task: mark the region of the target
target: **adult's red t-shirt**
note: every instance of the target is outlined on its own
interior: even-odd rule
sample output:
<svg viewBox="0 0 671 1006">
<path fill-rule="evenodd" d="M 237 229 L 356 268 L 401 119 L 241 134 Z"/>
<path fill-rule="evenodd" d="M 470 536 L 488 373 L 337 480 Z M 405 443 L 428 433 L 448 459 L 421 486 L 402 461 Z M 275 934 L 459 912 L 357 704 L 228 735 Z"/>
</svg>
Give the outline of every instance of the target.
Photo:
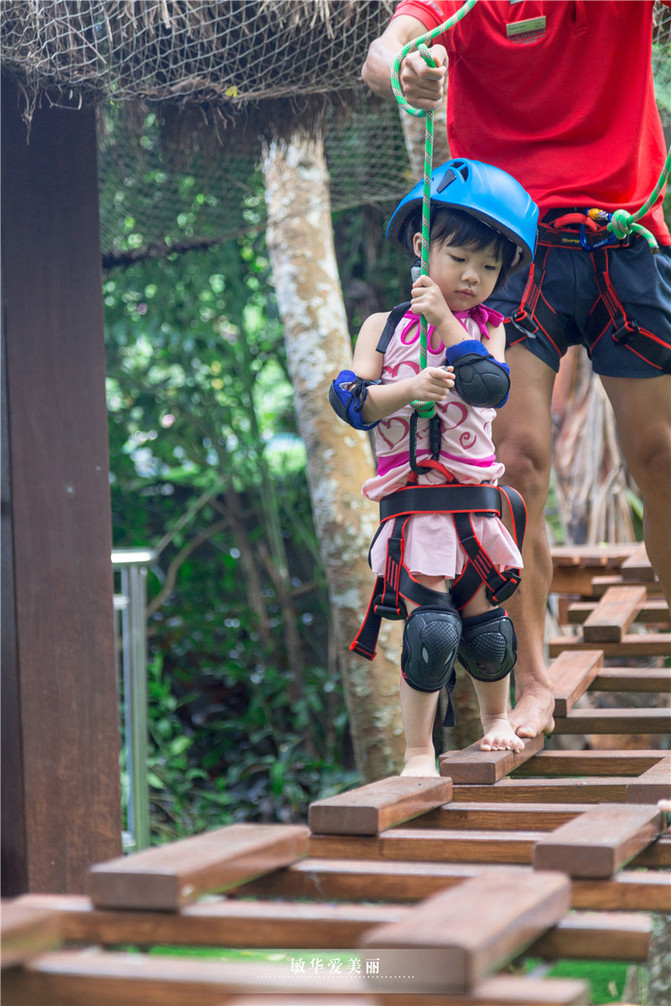
<svg viewBox="0 0 671 1006">
<path fill-rule="evenodd" d="M 448 135 L 452 157 L 462 156 L 491 163 L 509 172 L 522 183 L 543 212 L 553 208 L 596 206 L 610 212 L 620 207 L 635 213 L 650 196 L 662 170 L 666 153 L 660 118 L 655 102 L 651 63 L 653 0 L 482 0 L 456 25 L 430 42 L 444 45 L 449 56 Z M 393 15 L 412 14 L 431 31 L 462 7 L 461 0 L 401 0 Z M 671 244 L 671 237 L 663 218 L 661 195 L 643 221 L 662 244 Z"/>
</svg>

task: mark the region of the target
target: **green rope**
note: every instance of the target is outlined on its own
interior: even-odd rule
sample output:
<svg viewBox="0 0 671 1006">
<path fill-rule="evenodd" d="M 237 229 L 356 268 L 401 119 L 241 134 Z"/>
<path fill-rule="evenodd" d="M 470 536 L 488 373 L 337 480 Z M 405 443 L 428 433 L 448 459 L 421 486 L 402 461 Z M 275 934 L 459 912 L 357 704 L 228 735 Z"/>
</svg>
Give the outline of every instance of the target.
<svg viewBox="0 0 671 1006">
<path fill-rule="evenodd" d="M 431 178 L 433 157 L 434 113 L 415 108 L 407 102 L 402 92 L 399 77 L 401 63 L 410 52 L 418 51 L 429 67 L 435 67 L 436 63 L 431 56 L 427 46 L 434 38 L 448 30 L 460 20 L 474 7 L 477 0 L 466 0 L 462 7 L 444 23 L 406 44 L 394 61 L 391 73 L 391 84 L 394 95 L 399 105 L 409 114 L 416 117 L 426 117 L 421 238 L 421 275 L 428 275 L 428 260 L 429 250 Z M 425 316 L 420 315 L 420 365 L 423 370 L 427 364 L 428 342 L 428 326 Z M 435 402 L 413 402 L 412 405 L 421 417 L 430 418 L 435 412 Z"/>
<path fill-rule="evenodd" d="M 657 253 L 659 249 L 658 243 L 650 231 L 638 222 L 648 211 L 654 203 L 665 185 L 671 172 L 671 148 L 670 148 L 659 179 L 647 201 L 633 215 L 623 209 L 617 209 L 611 215 L 599 210 L 590 210 L 590 215 L 594 215 L 595 220 L 600 218 L 596 214 L 602 214 L 608 218 L 607 230 L 611 231 L 618 239 L 622 240 L 633 234 L 637 234 L 645 238 L 653 253 Z"/>
</svg>

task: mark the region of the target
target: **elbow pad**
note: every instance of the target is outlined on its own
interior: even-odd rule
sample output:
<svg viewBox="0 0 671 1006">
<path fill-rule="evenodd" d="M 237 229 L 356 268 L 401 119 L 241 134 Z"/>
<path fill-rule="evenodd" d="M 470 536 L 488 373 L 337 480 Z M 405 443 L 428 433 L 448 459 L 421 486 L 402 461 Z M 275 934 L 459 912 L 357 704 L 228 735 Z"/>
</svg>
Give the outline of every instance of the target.
<svg viewBox="0 0 671 1006">
<path fill-rule="evenodd" d="M 332 382 L 329 392 L 329 402 L 337 415 L 355 429 L 364 430 L 369 430 L 378 425 L 379 420 L 375 422 L 366 424 L 362 416 L 362 411 L 368 392 L 368 386 L 380 384 L 380 380 L 367 380 L 360 378 L 351 370 L 345 370 L 340 372 L 336 379 Z"/>
<path fill-rule="evenodd" d="M 510 373 L 508 365 L 495 359 L 479 340 L 465 340 L 447 349 L 445 363 L 454 367 L 455 377 L 455 389 L 466 403 L 476 406 L 500 408 L 507 400 L 510 387 Z"/>
</svg>

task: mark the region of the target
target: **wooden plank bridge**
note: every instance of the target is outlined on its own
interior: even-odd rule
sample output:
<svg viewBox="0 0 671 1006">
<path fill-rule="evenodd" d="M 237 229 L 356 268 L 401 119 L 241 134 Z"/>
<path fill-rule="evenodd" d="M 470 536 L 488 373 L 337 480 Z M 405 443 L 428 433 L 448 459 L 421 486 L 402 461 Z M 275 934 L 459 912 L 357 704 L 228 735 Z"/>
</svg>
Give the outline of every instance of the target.
<svg viewBox="0 0 671 1006">
<path fill-rule="evenodd" d="M 389 778 L 311 805 L 307 825 L 235 825 L 92 867 L 88 896 L 27 894 L 3 905 L 3 1002 L 8 1006 L 221 1006 L 394 1004 L 398 1006 L 574 1006 L 591 1003 L 590 989 L 584 981 L 539 976 L 523 968 L 524 958 L 646 961 L 650 948 L 652 912 L 671 913 L 671 837 L 656 801 L 671 798 L 671 758 L 668 750 L 671 635 L 668 612 L 644 552 L 636 546 L 555 549 L 553 589 L 560 629 L 548 642 L 556 704 L 556 742 L 528 741 L 522 754 L 480 752 L 477 746 L 440 756 L 441 779 Z M 276 962 L 160 956 L 143 952 L 156 946 L 293 949 Z M 560 746 L 572 734 L 572 748 Z"/>
</svg>

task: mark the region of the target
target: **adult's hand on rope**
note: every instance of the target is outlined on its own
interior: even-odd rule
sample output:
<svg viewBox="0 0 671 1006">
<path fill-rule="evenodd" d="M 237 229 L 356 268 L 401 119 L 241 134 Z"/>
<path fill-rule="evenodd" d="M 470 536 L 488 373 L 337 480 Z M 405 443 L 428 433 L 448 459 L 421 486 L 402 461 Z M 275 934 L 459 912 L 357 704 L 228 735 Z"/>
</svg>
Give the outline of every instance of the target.
<svg viewBox="0 0 671 1006">
<path fill-rule="evenodd" d="M 448 58 L 446 49 L 441 45 L 433 45 L 428 51 L 435 63 L 435 67 L 428 65 L 424 58 L 416 51 L 409 53 L 402 61 L 399 74 L 399 80 L 405 99 L 411 106 L 428 112 L 434 111 L 440 106 L 446 86 Z"/>
</svg>

